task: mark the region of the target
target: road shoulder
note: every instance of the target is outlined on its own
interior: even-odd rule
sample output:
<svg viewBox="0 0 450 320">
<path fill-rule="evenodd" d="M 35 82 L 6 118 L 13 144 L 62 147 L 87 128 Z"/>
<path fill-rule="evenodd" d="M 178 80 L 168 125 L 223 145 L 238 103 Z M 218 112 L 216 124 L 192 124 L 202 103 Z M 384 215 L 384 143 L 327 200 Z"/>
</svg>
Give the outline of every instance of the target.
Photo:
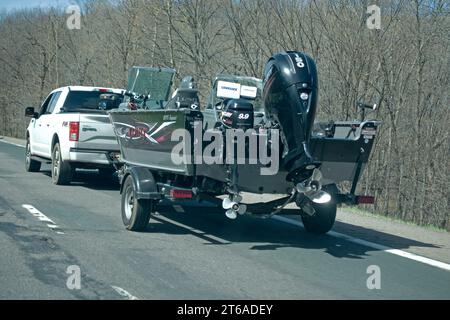
<svg viewBox="0 0 450 320">
<path fill-rule="evenodd" d="M 450 233 L 443 231 L 436 231 L 430 228 L 420 226 L 409 223 L 384 218 L 380 216 L 366 212 L 362 214 L 349 211 L 349 210 L 343 207 L 338 209 L 335 225 L 332 230 L 336 232 L 377 244 L 392 248 L 401 250 L 421 256 L 446 263 L 450 263 Z M 244 202 L 260 202 L 273 200 L 277 197 L 273 195 L 259 195 L 244 193 Z M 286 207 L 287 210 L 297 210 L 296 204 L 291 204 Z M 288 218 L 296 221 L 300 220 L 300 216 L 288 216 Z"/>
<path fill-rule="evenodd" d="M 25 139 L 21 139 L 9 137 L 3 136 L 0 135 L 0 141 L 2 141 L 11 144 L 21 146 L 25 146 L 26 142 L 26 140 Z"/>
<path fill-rule="evenodd" d="M 350 212 L 344 208 L 338 210 L 336 224 L 334 230 L 357 238 L 391 247 L 443 262 L 450 263 L 450 233 L 443 231 L 436 231 L 429 228 L 419 226 L 399 221 L 387 219 L 373 214 L 367 213 L 362 214 Z"/>
</svg>

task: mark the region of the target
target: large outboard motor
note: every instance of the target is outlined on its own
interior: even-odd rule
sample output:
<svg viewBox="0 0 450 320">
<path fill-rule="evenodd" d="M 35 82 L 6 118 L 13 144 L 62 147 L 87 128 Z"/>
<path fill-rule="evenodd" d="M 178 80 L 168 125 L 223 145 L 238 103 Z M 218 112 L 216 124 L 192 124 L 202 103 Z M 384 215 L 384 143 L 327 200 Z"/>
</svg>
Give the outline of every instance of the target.
<svg viewBox="0 0 450 320">
<path fill-rule="evenodd" d="M 318 81 L 316 65 L 312 58 L 304 53 L 291 51 L 276 54 L 270 58 L 265 67 L 263 78 L 263 99 L 267 118 L 281 127 L 281 137 L 284 148 L 282 156 L 282 164 L 288 172 L 287 180 L 298 182 L 309 178 L 315 168 L 319 167 L 320 164 L 314 161 L 309 151 L 309 142 L 316 111 L 318 96 Z"/>
</svg>

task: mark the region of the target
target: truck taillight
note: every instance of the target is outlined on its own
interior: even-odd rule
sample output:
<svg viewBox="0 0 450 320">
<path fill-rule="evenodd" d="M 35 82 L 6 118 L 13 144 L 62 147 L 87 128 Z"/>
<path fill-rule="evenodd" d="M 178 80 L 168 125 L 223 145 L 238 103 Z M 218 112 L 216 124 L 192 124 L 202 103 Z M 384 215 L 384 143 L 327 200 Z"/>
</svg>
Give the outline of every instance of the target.
<svg viewBox="0 0 450 320">
<path fill-rule="evenodd" d="M 79 139 L 79 122 L 70 122 L 69 125 L 69 140 L 72 141 L 78 141 Z"/>
</svg>

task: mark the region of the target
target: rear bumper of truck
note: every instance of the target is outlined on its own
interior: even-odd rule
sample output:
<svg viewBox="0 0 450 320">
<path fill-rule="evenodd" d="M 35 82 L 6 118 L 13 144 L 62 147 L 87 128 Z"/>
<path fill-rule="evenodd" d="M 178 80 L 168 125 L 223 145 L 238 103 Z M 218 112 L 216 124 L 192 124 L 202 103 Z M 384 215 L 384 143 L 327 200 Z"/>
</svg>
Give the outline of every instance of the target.
<svg viewBox="0 0 450 320">
<path fill-rule="evenodd" d="M 118 155 L 121 153 L 117 150 L 98 150 L 78 148 L 70 148 L 69 153 L 69 161 L 88 165 L 90 164 L 94 166 L 114 166 L 114 164 L 118 162 Z"/>
</svg>

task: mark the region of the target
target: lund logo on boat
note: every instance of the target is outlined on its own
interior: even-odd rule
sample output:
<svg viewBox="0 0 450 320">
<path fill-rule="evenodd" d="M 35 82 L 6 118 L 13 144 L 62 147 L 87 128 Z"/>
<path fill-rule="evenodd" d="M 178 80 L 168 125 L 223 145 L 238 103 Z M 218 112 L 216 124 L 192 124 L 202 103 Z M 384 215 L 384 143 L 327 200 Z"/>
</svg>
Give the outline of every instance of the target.
<svg viewBox="0 0 450 320">
<path fill-rule="evenodd" d="M 143 138 L 147 132 L 148 131 L 148 127 L 146 127 L 140 126 L 142 127 L 129 128 L 126 136 L 129 138 Z"/>
<path fill-rule="evenodd" d="M 164 122 L 160 124 L 156 123 L 152 124 L 142 123 L 138 123 L 134 126 L 126 123 L 115 122 L 114 125 L 116 133 L 118 137 L 127 140 L 138 140 L 148 141 L 152 143 L 158 144 L 165 141 L 170 139 L 171 134 L 172 130 L 166 130 L 176 121 L 171 121 L 167 122 Z"/>
</svg>

